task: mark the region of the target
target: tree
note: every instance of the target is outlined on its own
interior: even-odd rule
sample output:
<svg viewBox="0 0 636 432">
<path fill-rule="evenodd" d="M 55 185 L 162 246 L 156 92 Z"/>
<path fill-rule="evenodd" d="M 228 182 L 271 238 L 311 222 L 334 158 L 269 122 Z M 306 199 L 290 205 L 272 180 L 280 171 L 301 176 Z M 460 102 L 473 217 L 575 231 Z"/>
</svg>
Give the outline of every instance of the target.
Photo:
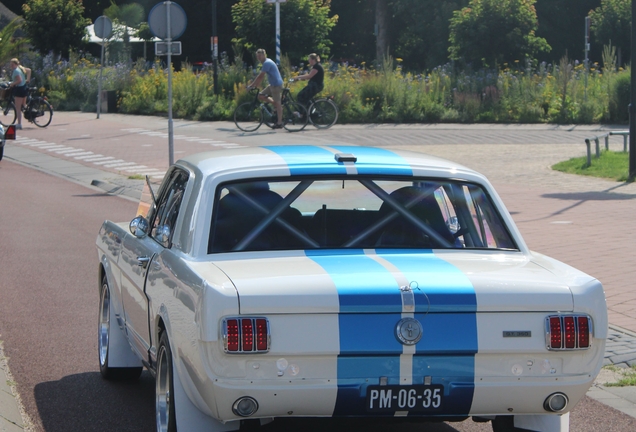
<svg viewBox="0 0 636 432">
<path fill-rule="evenodd" d="M 451 59 L 456 60 L 463 60 L 468 63 L 474 63 L 485 66 L 492 66 L 508 61 L 521 60 L 534 57 L 537 53 L 551 50 L 546 40 L 535 35 L 538 25 L 536 11 L 534 7 L 535 0 L 471 0 L 469 6 L 454 12 L 450 22 L 449 50 Z"/>
<path fill-rule="evenodd" d="M 104 15 L 110 18 L 114 23 L 123 25 L 120 29 L 121 34 L 116 34 L 118 31 L 114 31 L 115 35 L 122 38 L 124 45 L 124 51 L 127 59 L 130 60 L 130 55 L 131 51 L 130 46 L 130 35 L 128 31 L 129 27 L 137 29 L 144 17 L 145 13 L 144 9 L 140 4 L 136 3 L 127 4 L 119 6 L 115 4 L 114 0 L 111 0 L 111 5 L 104 10 Z"/>
<path fill-rule="evenodd" d="M 15 32 L 23 25 L 23 20 L 17 17 L 9 22 L 0 32 L 0 64 L 4 64 L 10 60 L 13 57 L 17 47 L 21 43 L 14 38 Z"/>
<path fill-rule="evenodd" d="M 591 20 L 591 28 L 595 41 L 602 45 L 606 45 L 610 43 L 621 51 L 623 62 L 629 62 L 631 42 L 631 0 L 602 0 L 601 5 L 589 13 Z"/>
<path fill-rule="evenodd" d="M 84 9 L 81 0 L 28 0 L 23 6 L 24 27 L 34 48 L 44 54 L 51 51 L 57 54 L 67 54 L 70 50 L 80 47 L 86 32 L 85 28 L 91 21 L 83 17 Z"/>
<path fill-rule="evenodd" d="M 395 16 L 394 27 L 400 30 L 394 33 L 394 52 L 396 57 L 404 58 L 404 67 L 421 71 L 435 67 L 448 62 L 449 34 L 449 20 L 453 17 L 453 12 L 468 4 L 468 0 L 393 0 L 393 9 Z"/>
<path fill-rule="evenodd" d="M 281 43 L 283 52 L 295 63 L 302 61 L 310 53 L 315 52 L 324 58 L 328 57 L 332 43 L 328 37 L 331 30 L 335 25 L 338 19 L 337 15 L 329 17 L 331 0 L 293 0 L 280 4 L 281 34 Z M 232 18 L 236 26 L 237 37 L 233 41 L 238 43 L 251 52 L 260 47 L 264 48 L 271 54 L 275 53 L 275 7 L 262 0 L 241 0 L 232 7 Z"/>
<path fill-rule="evenodd" d="M 388 0 L 376 0 L 375 19 L 377 28 L 376 39 L 376 60 L 378 65 L 382 65 L 389 54 L 389 35 L 391 18 L 389 15 L 388 4 Z"/>
</svg>

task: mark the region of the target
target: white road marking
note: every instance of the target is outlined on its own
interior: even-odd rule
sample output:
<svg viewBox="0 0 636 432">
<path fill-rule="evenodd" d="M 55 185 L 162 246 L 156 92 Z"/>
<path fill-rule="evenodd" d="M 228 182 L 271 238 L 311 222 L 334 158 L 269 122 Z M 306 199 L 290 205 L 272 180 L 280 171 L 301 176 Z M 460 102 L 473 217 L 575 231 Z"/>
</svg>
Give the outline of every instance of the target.
<svg viewBox="0 0 636 432">
<path fill-rule="evenodd" d="M 100 157 L 100 158 L 104 155 L 99 154 L 95 154 L 91 152 L 91 155 L 77 156 L 73 158 L 75 159 L 87 161 L 91 161 L 95 159 L 93 158 Z"/>
<path fill-rule="evenodd" d="M 223 141 L 215 140 L 210 138 L 206 138 L 176 134 L 178 135 L 173 135 L 174 140 L 184 140 L 188 142 L 197 142 L 203 144 L 208 144 L 214 147 L 229 148 L 240 148 L 245 146 L 235 143 L 231 143 Z M 167 138 L 168 134 L 164 132 L 150 131 L 146 129 L 136 128 L 128 128 L 124 129 L 121 129 L 121 131 L 129 132 L 144 135 L 156 137 Z M 152 146 L 147 144 L 141 146 Z"/>
<path fill-rule="evenodd" d="M 113 157 L 105 157 L 107 156 L 101 157 L 103 155 L 96 155 L 93 157 L 87 158 L 83 161 L 89 162 L 93 162 L 95 164 L 99 161 L 106 161 L 116 159 Z"/>
<path fill-rule="evenodd" d="M 71 152 L 77 151 L 78 149 L 71 147 L 63 147 L 65 148 L 57 149 L 49 149 L 48 151 L 61 154 Z"/>
<path fill-rule="evenodd" d="M 101 165 L 109 163 L 124 162 L 126 161 L 119 159 L 117 160 L 110 160 L 99 162 L 93 162 L 93 164 L 97 165 Z"/>
<path fill-rule="evenodd" d="M 66 147 L 67 146 L 52 144 L 48 144 L 50 145 L 42 146 L 39 148 L 45 149 L 49 149 Z"/>
<path fill-rule="evenodd" d="M 136 165 L 138 166 L 135 166 L 123 169 L 122 171 L 128 172 L 132 171 L 136 171 L 141 169 L 148 168 L 147 166 L 140 165 Z"/>
<path fill-rule="evenodd" d="M 90 155 L 94 155 L 94 153 L 90 151 L 86 151 L 82 152 L 70 152 L 63 155 L 66 156 L 73 157 L 75 156 Z"/>
<path fill-rule="evenodd" d="M 119 163 L 108 163 L 104 165 L 104 167 L 111 168 L 115 168 L 127 166 L 137 165 L 137 163 L 133 162 L 123 162 Z"/>
</svg>

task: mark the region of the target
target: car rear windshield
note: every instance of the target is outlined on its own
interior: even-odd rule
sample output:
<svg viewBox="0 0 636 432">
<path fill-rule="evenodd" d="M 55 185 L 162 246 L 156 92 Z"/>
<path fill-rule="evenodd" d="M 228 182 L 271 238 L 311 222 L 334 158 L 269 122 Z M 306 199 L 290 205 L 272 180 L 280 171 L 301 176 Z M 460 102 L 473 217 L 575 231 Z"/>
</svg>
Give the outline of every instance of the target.
<svg viewBox="0 0 636 432">
<path fill-rule="evenodd" d="M 297 180 L 264 180 L 230 183 L 219 186 L 215 199 L 208 252 L 215 253 L 238 251 L 250 251 L 361 248 L 426 249 L 468 249 L 517 250 L 516 246 L 503 220 L 486 192 L 479 186 L 472 183 L 434 179 L 406 180 L 349 177 L 345 178 L 305 178 Z"/>
</svg>

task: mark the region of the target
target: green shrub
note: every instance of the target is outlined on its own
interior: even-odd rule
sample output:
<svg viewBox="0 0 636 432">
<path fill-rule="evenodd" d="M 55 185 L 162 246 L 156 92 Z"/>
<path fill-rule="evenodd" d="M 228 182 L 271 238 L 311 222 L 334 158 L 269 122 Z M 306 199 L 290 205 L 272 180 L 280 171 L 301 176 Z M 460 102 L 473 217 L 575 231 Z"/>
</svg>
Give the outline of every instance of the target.
<svg viewBox="0 0 636 432">
<path fill-rule="evenodd" d="M 611 91 L 609 105 L 609 114 L 611 122 L 624 123 L 629 121 L 628 106 L 630 102 L 631 82 L 630 84 L 631 77 L 630 70 L 625 71 L 617 74 L 611 86 Z"/>
</svg>

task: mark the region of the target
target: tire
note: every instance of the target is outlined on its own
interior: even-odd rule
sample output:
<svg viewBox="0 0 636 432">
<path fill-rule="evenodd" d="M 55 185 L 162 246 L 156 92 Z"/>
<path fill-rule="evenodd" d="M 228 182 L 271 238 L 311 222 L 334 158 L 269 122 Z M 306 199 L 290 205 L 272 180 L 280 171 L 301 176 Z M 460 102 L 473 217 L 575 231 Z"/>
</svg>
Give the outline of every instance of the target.
<svg viewBox="0 0 636 432">
<path fill-rule="evenodd" d="M 309 119 L 314 126 L 320 129 L 326 129 L 331 127 L 337 122 L 338 116 L 338 109 L 334 102 L 330 99 L 319 99 L 312 104 L 309 109 Z"/>
<path fill-rule="evenodd" d="M 237 127 L 241 130 L 247 132 L 252 132 L 257 130 L 263 122 L 263 114 L 259 105 L 252 102 L 246 102 L 237 107 L 234 113 L 234 120 Z"/>
<path fill-rule="evenodd" d="M 533 432 L 526 429 L 518 428 L 514 426 L 514 416 L 497 416 L 492 422 L 492 426 L 493 432 Z"/>
<path fill-rule="evenodd" d="M 298 132 L 303 130 L 306 126 L 308 121 L 306 108 L 302 104 L 295 102 L 289 102 L 283 106 L 283 123 L 285 129 L 291 132 Z"/>
<path fill-rule="evenodd" d="M 113 329 L 110 325 L 110 317 L 111 313 L 110 306 L 110 289 L 105 275 L 102 280 L 102 286 L 100 296 L 98 326 L 98 355 L 101 375 L 105 379 L 115 381 L 133 381 L 139 378 L 143 369 L 142 367 L 130 367 L 112 368 L 108 366 L 109 345 L 111 330 L 116 331 L 120 331 L 117 328 Z"/>
<path fill-rule="evenodd" d="M 47 126 L 51 123 L 53 114 L 53 110 L 50 104 L 45 100 L 39 97 L 39 100 L 35 100 L 30 106 L 27 106 L 27 109 L 32 109 L 35 116 L 32 120 L 35 125 L 39 127 L 43 128 Z"/>
<path fill-rule="evenodd" d="M 17 114 L 16 115 L 16 110 L 13 102 L 8 101 L 4 101 L 0 103 L 0 122 L 3 126 L 7 126 L 15 123 Z"/>
<path fill-rule="evenodd" d="M 157 432 L 177 432 L 174 398 L 174 386 L 172 356 L 167 332 L 164 330 L 161 335 L 157 353 L 156 386 L 156 420 Z"/>
<path fill-rule="evenodd" d="M 4 146 L 0 146 L 0 161 L 2 160 L 4 151 Z"/>
</svg>

